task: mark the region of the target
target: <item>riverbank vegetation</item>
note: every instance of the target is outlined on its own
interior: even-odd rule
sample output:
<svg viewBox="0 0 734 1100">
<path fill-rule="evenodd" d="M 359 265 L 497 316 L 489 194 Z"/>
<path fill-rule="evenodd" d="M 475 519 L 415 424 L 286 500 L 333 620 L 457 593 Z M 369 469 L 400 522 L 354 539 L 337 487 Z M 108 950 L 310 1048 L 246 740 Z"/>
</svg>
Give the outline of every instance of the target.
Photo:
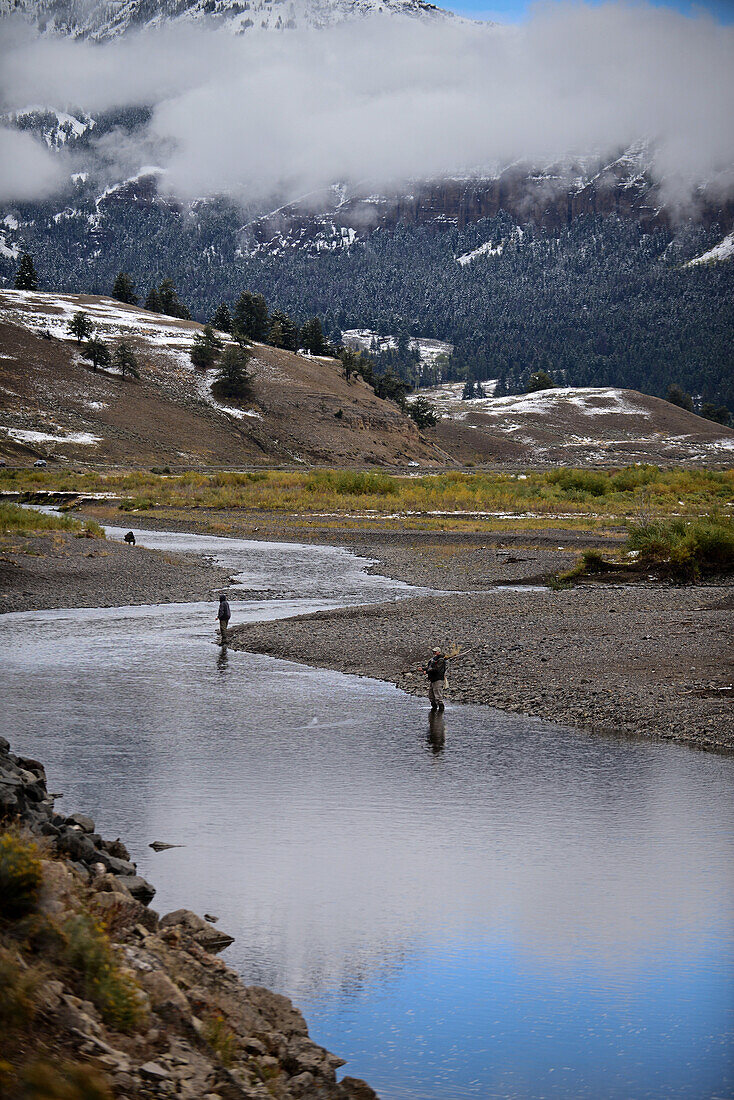
<svg viewBox="0 0 734 1100">
<path fill-rule="evenodd" d="M 70 515 L 50 515 L 32 510 L 10 503 L 0 503 L 0 535 L 33 535 L 61 531 L 75 534 L 81 537 L 105 539 L 104 530 L 93 520 L 83 522 Z"/>
<path fill-rule="evenodd" d="M 734 518 L 712 515 L 693 519 L 679 518 L 629 524 L 627 541 L 620 560 L 610 561 L 595 549 L 586 550 L 574 567 L 553 579 L 550 587 L 563 588 L 585 578 L 630 579 L 651 575 L 661 579 L 684 583 L 696 581 L 714 576 L 724 577 L 734 574 Z"/>
<path fill-rule="evenodd" d="M 0 472 L 0 490 L 21 492 L 62 491 L 79 494 L 103 494 L 122 511 L 143 513 L 158 510 L 210 510 L 220 512 L 271 512 L 347 523 L 350 519 L 457 530 L 482 529 L 486 524 L 557 521 L 593 528 L 606 525 L 645 524 L 661 518 L 695 518 L 718 511 L 725 515 L 734 505 L 734 470 L 663 469 L 648 464 L 605 471 L 563 468 L 522 472 L 488 471 L 452 471 L 435 474 L 397 475 L 378 472 L 321 469 L 307 470 L 188 472 L 173 475 L 170 471 L 80 471 L 47 469 Z"/>
</svg>

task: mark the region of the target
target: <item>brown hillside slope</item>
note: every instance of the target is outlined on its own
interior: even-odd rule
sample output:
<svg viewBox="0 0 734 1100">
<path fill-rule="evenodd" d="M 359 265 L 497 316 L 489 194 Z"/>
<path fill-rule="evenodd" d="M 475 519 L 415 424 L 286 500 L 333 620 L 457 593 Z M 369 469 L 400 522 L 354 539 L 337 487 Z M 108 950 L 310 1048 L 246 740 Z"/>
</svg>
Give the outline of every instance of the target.
<svg viewBox="0 0 734 1100">
<path fill-rule="evenodd" d="M 10 459 L 37 455 L 65 460 L 135 464 L 233 465 L 298 461 L 352 465 L 444 462 L 443 454 L 421 438 L 412 421 L 392 403 L 379 399 L 361 379 L 347 385 L 335 360 L 307 357 L 256 344 L 251 365 L 255 378 L 251 402 L 240 409 L 214 400 L 210 387 L 212 374 L 193 370 L 188 352 L 201 325 L 154 314 L 101 297 L 0 290 L 0 454 Z M 123 381 L 114 371 L 93 372 L 67 331 L 68 321 L 78 309 L 88 313 L 97 335 L 112 345 L 123 337 L 135 348 L 141 365 L 141 382 Z"/>
<path fill-rule="evenodd" d="M 623 465 L 638 462 L 666 465 L 730 465 L 734 456 L 734 430 L 703 418 L 659 398 L 633 391 L 608 387 L 559 388 L 495 399 L 461 400 L 462 383 L 450 383 L 425 392 L 441 414 L 436 437 L 445 450 L 464 462 L 512 461 L 529 466 L 555 464 L 574 466 L 599 465 Z"/>
</svg>

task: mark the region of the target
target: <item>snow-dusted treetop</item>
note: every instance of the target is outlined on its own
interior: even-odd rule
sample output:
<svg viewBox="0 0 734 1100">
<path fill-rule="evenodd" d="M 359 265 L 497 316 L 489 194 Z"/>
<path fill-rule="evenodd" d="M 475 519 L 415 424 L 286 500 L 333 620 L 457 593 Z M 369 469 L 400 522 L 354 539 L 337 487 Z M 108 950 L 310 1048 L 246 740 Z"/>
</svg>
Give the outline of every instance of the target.
<svg viewBox="0 0 734 1100">
<path fill-rule="evenodd" d="M 14 15 L 22 17 L 36 26 L 42 33 L 100 40 L 113 38 L 128 31 L 174 23 L 185 24 L 203 24 L 225 28 L 235 35 L 260 30 L 284 30 L 302 27 L 323 27 L 366 16 L 403 16 L 430 19 L 454 19 L 452 14 L 422 0 L 0 0 L 0 17 Z"/>
</svg>

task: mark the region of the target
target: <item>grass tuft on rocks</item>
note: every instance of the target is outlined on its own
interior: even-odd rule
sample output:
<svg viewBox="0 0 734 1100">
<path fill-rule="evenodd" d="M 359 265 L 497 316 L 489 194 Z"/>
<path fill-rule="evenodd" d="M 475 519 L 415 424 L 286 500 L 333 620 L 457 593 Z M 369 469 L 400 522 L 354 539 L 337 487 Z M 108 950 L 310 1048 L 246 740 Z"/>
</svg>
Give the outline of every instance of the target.
<svg viewBox="0 0 734 1100">
<path fill-rule="evenodd" d="M 103 927 L 85 913 L 68 918 L 64 927 L 66 942 L 64 952 L 64 960 L 79 976 L 83 994 L 95 1004 L 105 1022 L 121 1031 L 132 1031 L 142 1023 L 145 1013 L 141 992 L 136 982 L 121 969 L 117 956 Z"/>
<path fill-rule="evenodd" d="M 25 917 L 36 911 L 39 900 L 42 882 L 42 867 L 37 846 L 14 831 L 8 831 L 0 836 L 0 917 L 4 920 L 17 920 Z"/>
</svg>

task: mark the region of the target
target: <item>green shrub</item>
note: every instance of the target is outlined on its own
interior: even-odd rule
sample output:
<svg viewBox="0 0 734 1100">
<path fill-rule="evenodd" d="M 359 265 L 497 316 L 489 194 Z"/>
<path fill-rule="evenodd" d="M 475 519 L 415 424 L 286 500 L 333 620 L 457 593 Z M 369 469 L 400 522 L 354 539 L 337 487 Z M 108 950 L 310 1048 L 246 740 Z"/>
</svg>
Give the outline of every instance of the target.
<svg viewBox="0 0 734 1100">
<path fill-rule="evenodd" d="M 309 475 L 306 479 L 304 487 L 309 492 L 325 491 L 343 495 L 373 495 L 377 496 L 398 495 L 399 489 L 396 480 L 388 475 L 365 472 L 329 470 L 322 470 Z"/>
<path fill-rule="evenodd" d="M 603 473 L 578 469 L 563 468 L 559 470 L 549 472 L 546 476 L 548 483 L 553 484 L 567 492 L 576 491 L 596 497 L 603 496 L 610 488 L 610 477 Z"/>
<path fill-rule="evenodd" d="M 598 550 L 591 549 L 583 551 L 582 558 L 583 571 L 592 573 L 597 572 L 603 572 L 609 569 L 609 564 Z"/>
<path fill-rule="evenodd" d="M 710 517 L 688 521 L 681 519 L 634 525 L 629 528 L 628 549 L 637 553 L 642 564 L 660 567 L 664 573 L 678 580 L 694 580 L 703 575 L 734 573 L 734 520 Z"/>
<path fill-rule="evenodd" d="M 122 1031 L 133 1031 L 145 1017 L 140 989 L 131 977 L 121 971 L 116 955 L 104 930 L 87 915 L 80 915 L 69 918 L 65 923 L 66 942 L 63 961 L 77 973 L 81 983 L 83 994 L 96 1005 L 106 1023 Z"/>
<path fill-rule="evenodd" d="M 47 531 L 77 531 L 81 529 L 80 521 L 67 515 L 49 515 L 11 503 L 0 503 L 0 533 L 26 535 Z"/>
<path fill-rule="evenodd" d="M 38 903 L 42 880 L 42 870 L 38 849 L 34 843 L 24 839 L 13 832 L 6 832 L 0 838 L 0 917 L 12 920 L 23 918 L 36 910 Z"/>
<path fill-rule="evenodd" d="M 226 1067 L 231 1067 L 236 1061 L 238 1050 L 237 1038 L 235 1033 L 227 1023 L 222 1013 L 213 1013 L 205 1017 L 204 1022 L 203 1035 L 205 1039 L 215 1052 L 222 1063 Z"/>
<path fill-rule="evenodd" d="M 618 471 L 611 476 L 611 485 L 615 491 L 627 492 L 650 485 L 652 483 L 660 480 L 661 472 L 659 468 L 651 465 L 629 466 Z"/>
</svg>

